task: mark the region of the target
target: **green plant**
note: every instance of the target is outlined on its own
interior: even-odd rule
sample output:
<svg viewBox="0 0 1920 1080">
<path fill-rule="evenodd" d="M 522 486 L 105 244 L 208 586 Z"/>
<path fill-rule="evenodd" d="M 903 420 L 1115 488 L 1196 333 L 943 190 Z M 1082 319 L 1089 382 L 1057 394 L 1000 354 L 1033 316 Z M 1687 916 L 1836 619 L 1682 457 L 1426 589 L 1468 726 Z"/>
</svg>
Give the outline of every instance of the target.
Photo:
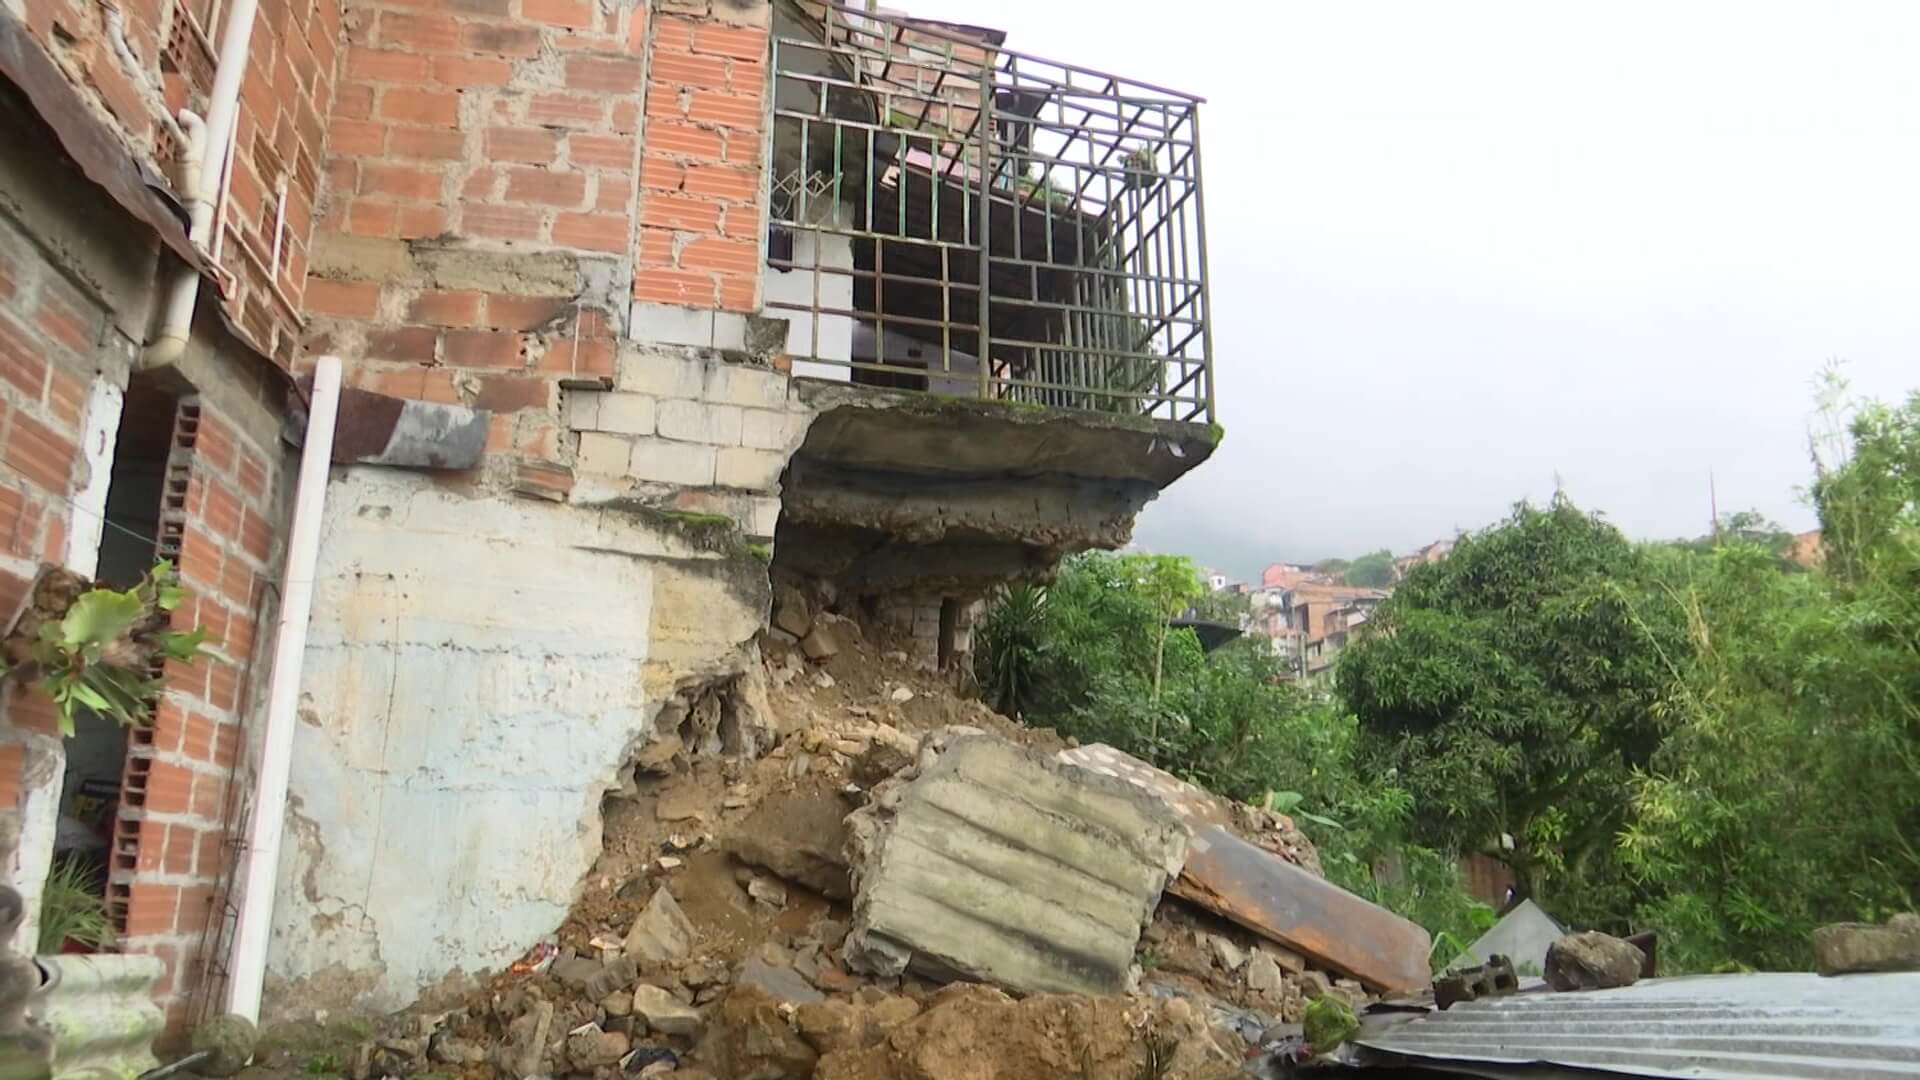
<svg viewBox="0 0 1920 1080">
<path fill-rule="evenodd" d="M 98 873 L 71 855 L 61 855 L 54 860 L 42 895 L 37 950 L 41 954 L 56 954 L 69 941 L 96 951 L 110 948 L 115 940 Z"/>
<path fill-rule="evenodd" d="M 183 632 L 170 629 L 170 616 L 185 596 L 172 565 L 163 559 L 130 590 L 96 587 L 81 593 L 58 618 L 44 618 L 24 649 L 26 660 L 0 673 L 33 680 L 50 695 L 57 708 L 63 735 L 74 734 L 73 710 L 82 706 L 127 726 L 144 723 L 160 686 L 148 669 L 160 657 L 188 662 L 200 655 L 204 628 Z"/>
</svg>

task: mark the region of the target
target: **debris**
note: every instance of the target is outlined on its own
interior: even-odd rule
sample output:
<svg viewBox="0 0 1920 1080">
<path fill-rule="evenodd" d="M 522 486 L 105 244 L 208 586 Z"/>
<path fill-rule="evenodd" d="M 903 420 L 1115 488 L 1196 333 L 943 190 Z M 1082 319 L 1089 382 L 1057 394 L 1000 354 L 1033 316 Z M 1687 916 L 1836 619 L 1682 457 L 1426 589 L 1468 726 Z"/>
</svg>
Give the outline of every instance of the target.
<svg viewBox="0 0 1920 1080">
<path fill-rule="evenodd" d="M 1443 1011 L 1458 1002 L 1513 993 L 1518 990 L 1518 978 L 1509 957 L 1494 954 L 1485 964 L 1452 971 L 1434 981 L 1435 1005 Z"/>
<path fill-rule="evenodd" d="M 810 985 L 804 977 L 787 965 L 770 963 L 758 956 L 752 956 L 745 961 L 736 984 L 756 987 L 778 1001 L 798 1004 L 823 1000 L 824 995 Z"/>
<path fill-rule="evenodd" d="M 503 1071 L 522 1080 L 549 1072 L 544 1065 L 545 1050 L 554 1012 L 554 1003 L 542 1000 L 535 1002 L 531 1008 L 514 1019 L 508 1026 L 508 1044 L 500 1048 L 498 1064 Z"/>
<path fill-rule="evenodd" d="M 671 795 L 662 797 L 656 807 L 656 817 L 663 822 L 698 821 L 702 819 L 703 815 L 697 800 L 691 792 L 676 792 Z"/>
<path fill-rule="evenodd" d="M 1813 931 L 1812 942 L 1816 971 L 1827 976 L 1865 972 L 1920 971 L 1920 915 L 1903 913 L 1892 916 L 1884 926 L 1858 923 L 1842 923 L 1823 926 Z"/>
<path fill-rule="evenodd" d="M 626 954 L 644 964 L 656 966 L 687 957 L 692 951 L 694 929 L 672 895 L 665 887 L 657 889 L 627 935 L 624 944 Z"/>
<path fill-rule="evenodd" d="M 844 850 L 847 836 L 844 820 L 848 809 L 836 792 L 803 790 L 770 794 L 724 837 L 721 847 L 736 857 L 834 899 L 850 899 L 853 893 Z"/>
<path fill-rule="evenodd" d="M 747 893 L 755 900 L 775 908 L 784 908 L 787 902 L 786 888 L 773 878 L 762 875 L 753 875 L 747 885 Z"/>
<path fill-rule="evenodd" d="M 509 966 L 510 973 L 522 976 L 544 973 L 550 968 L 559 951 L 557 944 L 549 941 L 537 944 L 519 960 Z"/>
<path fill-rule="evenodd" d="M 622 1033 L 604 1031 L 596 1025 L 590 1024 L 569 1033 L 566 1043 L 567 1057 L 577 1069 L 590 1070 L 600 1066 L 614 1064 L 627 1055 L 631 1049 L 629 1037 Z"/>
<path fill-rule="evenodd" d="M 779 1002 L 758 986 L 743 984 L 735 986 L 714 1008 L 695 1054 L 697 1062 L 729 1080 L 802 1080 L 813 1076 L 818 1053 L 801 1036 L 792 1030 L 780 1011 Z"/>
<path fill-rule="evenodd" d="M 857 887 L 846 955 L 850 966 L 882 975 L 898 975 L 910 964 L 935 978 L 965 977 L 1024 991 L 1114 993 L 1128 988 L 1135 945 L 1185 847 L 1184 830 L 1168 808 L 1127 783 L 1091 773 L 992 736 L 935 736 L 922 743 L 922 769 L 848 818 Z"/>
<path fill-rule="evenodd" d="M 830 624 L 819 621 L 801 640 L 801 650 L 808 659 L 818 662 L 826 660 L 838 655 L 841 650 L 834 627 Z"/>
<path fill-rule="evenodd" d="M 603 963 L 601 971 L 588 981 L 584 988 L 587 995 L 596 1000 L 603 998 L 615 991 L 627 988 L 635 982 L 639 974 L 638 964 L 632 956 L 618 955 Z"/>
<path fill-rule="evenodd" d="M 633 1010 L 633 992 L 624 989 L 612 991 L 597 1000 L 600 1008 L 610 1017 L 618 1017 L 630 1015 Z"/>
<path fill-rule="evenodd" d="M 771 623 L 774 628 L 784 631 L 797 639 L 804 639 L 812 629 L 813 617 L 805 595 L 797 588 L 791 585 L 782 584 L 775 587 Z"/>
<path fill-rule="evenodd" d="M 661 856 L 655 863 L 655 867 L 662 872 L 670 872 L 678 869 L 684 865 L 684 861 L 676 856 Z"/>
<path fill-rule="evenodd" d="M 1246 985 L 1251 990 L 1261 992 L 1278 993 L 1284 990 L 1285 980 L 1280 968 L 1273 958 L 1264 952 L 1257 951 L 1247 960 Z"/>
<path fill-rule="evenodd" d="M 813 680 L 817 688 L 824 689 L 831 689 L 835 687 L 836 682 L 832 675 L 823 669 L 815 673 Z"/>
<path fill-rule="evenodd" d="M 668 1035 L 691 1037 L 699 1033 L 703 1021 L 698 1010 L 682 1002 L 671 993 L 663 988 L 643 983 L 635 987 L 631 997 L 632 1014 L 645 1020 L 650 1029 Z"/>
<path fill-rule="evenodd" d="M 669 771 L 674 758 L 683 750 L 683 742 L 676 733 L 664 732 L 656 735 L 633 759 L 635 767 L 644 771 L 660 773 Z"/>
<path fill-rule="evenodd" d="M 904 686 L 894 688 L 889 695 L 889 699 L 896 704 L 903 704 L 912 701 L 915 696 L 914 692 L 911 688 Z"/>
<path fill-rule="evenodd" d="M 1195 832 L 1184 868 L 1167 890 L 1333 969 L 1351 974 L 1370 987 L 1405 993 L 1428 987 L 1430 936 L 1416 924 L 1352 894 L 1218 826 L 1208 825 Z"/>
<path fill-rule="evenodd" d="M 551 973 L 552 977 L 571 986 L 584 987 L 591 979 L 602 971 L 604 966 L 601 961 L 588 957 L 574 956 L 557 960 L 552 966 Z"/>
<path fill-rule="evenodd" d="M 1229 973 L 1237 972 L 1248 960 L 1247 952 L 1219 934 L 1207 935 L 1207 941 L 1220 968 Z M 1268 963 L 1274 962 L 1269 958 Z"/>
<path fill-rule="evenodd" d="M 1618 938 L 1596 931 L 1565 935 L 1548 949 L 1544 971 L 1546 981 L 1557 991 L 1604 989 L 1628 986 L 1637 981 L 1645 958 L 1638 948 Z"/>
<path fill-rule="evenodd" d="M 191 1046 L 195 1053 L 208 1053 L 208 1057 L 195 1067 L 195 1072 L 208 1077 L 227 1077 L 241 1071 L 253 1056 L 257 1042 L 257 1031 L 252 1022 L 236 1014 L 226 1014 L 213 1017 L 198 1026 L 193 1033 Z"/>
<path fill-rule="evenodd" d="M 1303 993 L 1310 1002 L 1332 992 L 1333 985 L 1332 980 L 1325 974 L 1318 971 L 1309 970 L 1299 973 Z"/>
<path fill-rule="evenodd" d="M 1305 1038 L 1316 1054 L 1328 1054 L 1354 1035 L 1360 1027 L 1351 1004 L 1341 995 L 1325 994 L 1311 1002 L 1306 1009 L 1304 1029 Z"/>
</svg>

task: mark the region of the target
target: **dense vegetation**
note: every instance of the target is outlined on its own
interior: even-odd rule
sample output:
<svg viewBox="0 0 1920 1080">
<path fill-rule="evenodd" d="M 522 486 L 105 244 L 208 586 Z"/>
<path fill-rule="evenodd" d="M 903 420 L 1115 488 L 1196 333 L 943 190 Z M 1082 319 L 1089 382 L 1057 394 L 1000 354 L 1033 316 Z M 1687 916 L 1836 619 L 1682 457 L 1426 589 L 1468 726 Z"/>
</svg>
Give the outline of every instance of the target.
<svg viewBox="0 0 1920 1080">
<path fill-rule="evenodd" d="M 1754 515 L 1735 515 L 1701 541 L 1638 545 L 1562 497 L 1462 538 L 1447 560 L 1415 567 L 1340 661 L 1333 693 L 1291 687 L 1253 640 L 1204 655 L 1189 631 L 1166 632 L 1166 613 L 1196 602 L 1177 587 L 1184 560 L 1090 554 L 1069 561 L 1051 586 L 1014 588 L 988 612 L 977 651 L 982 688 L 1001 709 L 1087 740 L 1111 743 L 1224 794 L 1291 810 L 1320 845 L 1330 876 L 1436 930 L 1436 960 L 1444 961 L 1491 916 L 1459 889 L 1456 854 L 1481 851 L 1510 865 L 1522 889 L 1567 921 L 1619 931 L 1659 929 L 1667 970 L 1806 967 L 1808 930 L 1824 921 L 1879 918 L 1914 905 L 1920 882 L 1920 394 L 1899 407 L 1865 406 L 1821 445 L 1811 495 L 1823 525 L 1823 558 L 1811 569 L 1792 561 L 1790 537 Z"/>
</svg>

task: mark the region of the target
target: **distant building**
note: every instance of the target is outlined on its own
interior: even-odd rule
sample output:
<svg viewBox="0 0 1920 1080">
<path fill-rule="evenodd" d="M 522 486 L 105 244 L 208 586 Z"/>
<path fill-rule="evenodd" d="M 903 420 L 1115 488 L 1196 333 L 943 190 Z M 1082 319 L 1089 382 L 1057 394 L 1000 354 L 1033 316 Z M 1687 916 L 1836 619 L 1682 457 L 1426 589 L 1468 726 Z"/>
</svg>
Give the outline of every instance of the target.
<svg viewBox="0 0 1920 1080">
<path fill-rule="evenodd" d="M 1323 674 L 1357 629 L 1365 624 L 1378 604 L 1389 595 L 1389 590 L 1309 582 L 1253 590 L 1251 628 L 1269 638 L 1273 654 L 1283 660 L 1295 679 L 1310 679 Z"/>
<path fill-rule="evenodd" d="M 1442 561 L 1451 553 L 1455 542 L 1451 540 L 1440 540 L 1429 544 L 1413 553 L 1394 560 L 1394 581 L 1402 580 L 1415 566 Z"/>
</svg>

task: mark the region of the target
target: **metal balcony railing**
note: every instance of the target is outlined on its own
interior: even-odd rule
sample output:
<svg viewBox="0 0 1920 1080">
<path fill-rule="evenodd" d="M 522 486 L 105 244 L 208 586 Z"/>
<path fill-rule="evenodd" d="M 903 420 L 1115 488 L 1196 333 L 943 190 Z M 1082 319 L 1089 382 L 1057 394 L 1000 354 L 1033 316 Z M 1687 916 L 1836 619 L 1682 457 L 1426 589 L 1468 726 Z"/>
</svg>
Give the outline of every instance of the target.
<svg viewBox="0 0 1920 1080">
<path fill-rule="evenodd" d="M 1212 420 L 1214 411 L 1196 98 L 1003 49 L 999 32 L 805 0 L 776 4 L 768 175 L 770 215 L 765 308 L 789 322 L 788 349 L 799 373 L 989 399 L 1180 420 Z"/>
</svg>

